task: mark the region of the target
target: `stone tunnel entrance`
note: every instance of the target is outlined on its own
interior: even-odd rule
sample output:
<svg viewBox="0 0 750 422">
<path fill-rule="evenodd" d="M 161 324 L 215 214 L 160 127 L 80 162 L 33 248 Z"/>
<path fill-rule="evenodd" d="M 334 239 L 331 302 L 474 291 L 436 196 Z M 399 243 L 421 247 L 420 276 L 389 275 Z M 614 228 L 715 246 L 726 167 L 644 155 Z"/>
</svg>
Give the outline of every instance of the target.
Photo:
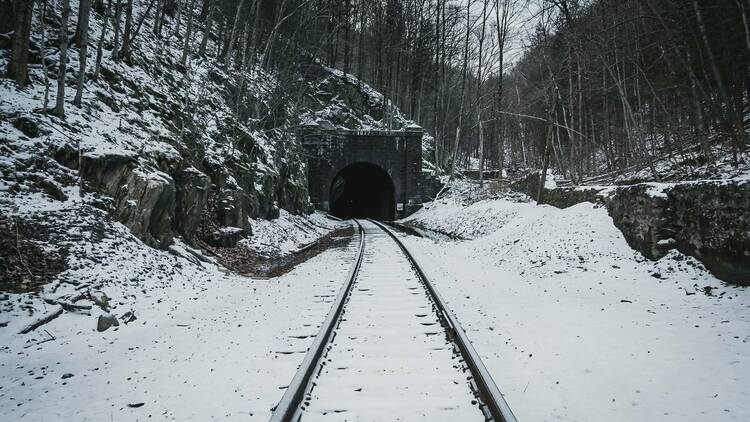
<svg viewBox="0 0 750 422">
<path fill-rule="evenodd" d="M 298 135 L 302 142 L 306 164 L 306 175 L 310 200 L 316 209 L 328 212 L 340 218 L 365 217 L 381 220 L 391 220 L 405 217 L 418 210 L 425 200 L 431 200 L 443 186 L 439 180 L 422 171 L 422 144 L 423 130 L 418 127 L 408 127 L 398 131 L 326 129 L 316 124 L 307 124 L 298 128 Z"/>
<path fill-rule="evenodd" d="M 395 191 L 393 181 L 387 172 L 375 164 L 364 162 L 359 162 L 351 164 L 339 171 L 331 183 L 329 201 L 331 214 L 342 219 L 357 218 L 370 218 L 378 220 L 395 220 Z"/>
</svg>

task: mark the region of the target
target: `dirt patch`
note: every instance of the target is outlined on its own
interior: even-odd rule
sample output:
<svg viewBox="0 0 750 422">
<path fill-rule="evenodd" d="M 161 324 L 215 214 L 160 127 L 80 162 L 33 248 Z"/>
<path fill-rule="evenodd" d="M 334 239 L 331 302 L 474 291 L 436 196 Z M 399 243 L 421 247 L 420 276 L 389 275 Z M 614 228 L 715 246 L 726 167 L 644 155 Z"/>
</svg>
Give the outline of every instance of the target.
<svg viewBox="0 0 750 422">
<path fill-rule="evenodd" d="M 354 232 L 352 227 L 335 230 L 316 241 L 289 255 L 268 257 L 258 255 L 254 252 L 241 246 L 227 248 L 210 246 L 202 241 L 199 246 L 218 259 L 220 263 L 229 269 L 240 274 L 255 277 L 278 277 L 290 271 L 300 264 L 316 256 L 329 248 L 344 247 L 348 244 Z"/>
</svg>

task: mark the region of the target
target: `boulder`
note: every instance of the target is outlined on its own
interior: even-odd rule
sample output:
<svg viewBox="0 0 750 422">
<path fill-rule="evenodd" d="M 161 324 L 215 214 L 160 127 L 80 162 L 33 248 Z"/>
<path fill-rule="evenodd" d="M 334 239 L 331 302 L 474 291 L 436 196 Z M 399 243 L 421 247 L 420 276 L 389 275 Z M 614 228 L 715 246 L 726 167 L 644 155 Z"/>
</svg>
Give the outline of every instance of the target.
<svg viewBox="0 0 750 422">
<path fill-rule="evenodd" d="M 615 225 L 623 234 L 630 247 L 639 251 L 646 257 L 653 260 L 663 257 L 672 248 L 673 242 L 662 242 L 662 240 L 671 239 L 674 234 L 674 230 L 666 195 L 656 193 L 646 184 L 617 189 L 615 194 L 607 203 L 607 209 Z"/>
<path fill-rule="evenodd" d="M 116 317 L 110 314 L 103 314 L 98 317 L 97 324 L 97 331 L 101 332 L 105 331 L 111 327 L 115 326 L 115 327 L 119 326 L 119 322 Z"/>
<path fill-rule="evenodd" d="M 78 170 L 79 161 L 79 155 L 78 150 L 68 143 L 64 143 L 61 145 L 50 148 L 49 154 L 53 157 L 55 161 L 64 166 L 70 169 Z"/>
<path fill-rule="evenodd" d="M 248 236 L 252 232 L 248 229 L 243 229 L 236 227 L 222 227 L 212 232 L 212 236 L 208 240 L 212 246 L 221 247 L 233 247 L 242 239 Z"/>
<path fill-rule="evenodd" d="M 40 129 L 37 121 L 27 116 L 20 116 L 12 119 L 12 123 L 14 127 L 23 133 L 30 138 L 34 138 L 40 136 Z"/>
<path fill-rule="evenodd" d="M 80 157 L 81 175 L 86 182 L 83 188 L 114 197 L 125 178 L 137 164 L 135 159 L 132 155 L 113 153 L 106 154 L 84 154 Z"/>
</svg>

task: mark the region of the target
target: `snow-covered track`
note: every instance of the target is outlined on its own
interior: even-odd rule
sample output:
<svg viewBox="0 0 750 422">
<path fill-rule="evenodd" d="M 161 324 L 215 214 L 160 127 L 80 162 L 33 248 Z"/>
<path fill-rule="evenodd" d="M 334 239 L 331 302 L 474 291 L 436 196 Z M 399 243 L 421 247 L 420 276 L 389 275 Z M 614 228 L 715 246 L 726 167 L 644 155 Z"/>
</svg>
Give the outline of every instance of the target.
<svg viewBox="0 0 750 422">
<path fill-rule="evenodd" d="M 365 234 L 359 222 L 355 221 L 355 230 L 359 237 L 359 243 L 357 255 L 354 263 L 347 277 L 346 283 L 342 287 L 308 352 L 282 398 L 274 410 L 270 421 L 290 421 L 295 419 L 295 415 L 302 401 L 321 358 L 336 326 L 355 280 L 364 256 Z"/>
<path fill-rule="evenodd" d="M 474 381 L 482 402 L 495 421 L 510 422 L 515 422 L 516 419 L 511 409 L 471 343 L 467 335 L 452 312 L 425 273 L 415 257 L 409 251 L 400 239 L 387 227 L 381 223 L 374 222 L 390 235 L 409 259 L 439 311 L 439 315 L 450 337 L 458 347 L 464 360 L 474 377 Z"/>
<path fill-rule="evenodd" d="M 417 262 L 395 234 L 379 222 L 370 221 L 355 221 L 359 234 L 360 249 L 351 271 L 317 336 L 272 416 L 270 421 L 329 420 L 435 420 L 489 420 L 515 422 L 515 418 L 461 327 Z"/>
</svg>

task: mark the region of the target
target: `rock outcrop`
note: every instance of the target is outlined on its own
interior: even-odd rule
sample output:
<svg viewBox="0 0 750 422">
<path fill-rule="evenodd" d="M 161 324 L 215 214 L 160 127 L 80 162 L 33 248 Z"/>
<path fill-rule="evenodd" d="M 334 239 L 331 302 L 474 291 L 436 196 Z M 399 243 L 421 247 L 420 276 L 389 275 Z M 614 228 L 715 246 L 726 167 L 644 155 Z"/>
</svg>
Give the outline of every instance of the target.
<svg viewBox="0 0 750 422">
<path fill-rule="evenodd" d="M 659 259 L 669 250 L 675 248 L 683 253 L 696 257 L 717 277 L 729 282 L 750 286 L 750 182 L 704 181 L 661 186 L 656 184 L 643 184 L 619 188 L 606 204 L 615 224 L 622 232 L 630 245 L 652 259 Z"/>
<path fill-rule="evenodd" d="M 174 227 L 175 231 L 179 233 L 189 242 L 193 241 L 193 236 L 201 220 L 201 216 L 205 209 L 211 184 L 210 179 L 206 174 L 198 170 L 194 166 L 190 166 L 178 172 L 175 176 L 176 197 Z"/>
<path fill-rule="evenodd" d="M 743 285 L 750 285 L 750 181 L 703 181 L 669 184 L 647 183 L 617 187 L 606 193 L 603 188 L 590 188 L 574 187 L 546 189 L 542 203 L 564 208 L 583 202 L 605 203 L 613 222 L 622 232 L 628 244 L 649 259 L 657 260 L 666 255 L 669 250 L 674 249 L 698 259 L 717 277 L 728 282 Z M 532 173 L 510 185 L 512 189 L 536 198 L 539 183 L 538 173 Z"/>
<path fill-rule="evenodd" d="M 164 172 L 139 165 L 133 157 L 119 154 L 85 155 L 81 157 L 81 174 L 85 181 L 84 188 L 104 194 L 114 199 L 109 210 L 139 238 L 149 245 L 158 248 L 166 248 L 173 240 L 172 225 L 175 214 L 176 192 L 173 178 Z"/>
</svg>

